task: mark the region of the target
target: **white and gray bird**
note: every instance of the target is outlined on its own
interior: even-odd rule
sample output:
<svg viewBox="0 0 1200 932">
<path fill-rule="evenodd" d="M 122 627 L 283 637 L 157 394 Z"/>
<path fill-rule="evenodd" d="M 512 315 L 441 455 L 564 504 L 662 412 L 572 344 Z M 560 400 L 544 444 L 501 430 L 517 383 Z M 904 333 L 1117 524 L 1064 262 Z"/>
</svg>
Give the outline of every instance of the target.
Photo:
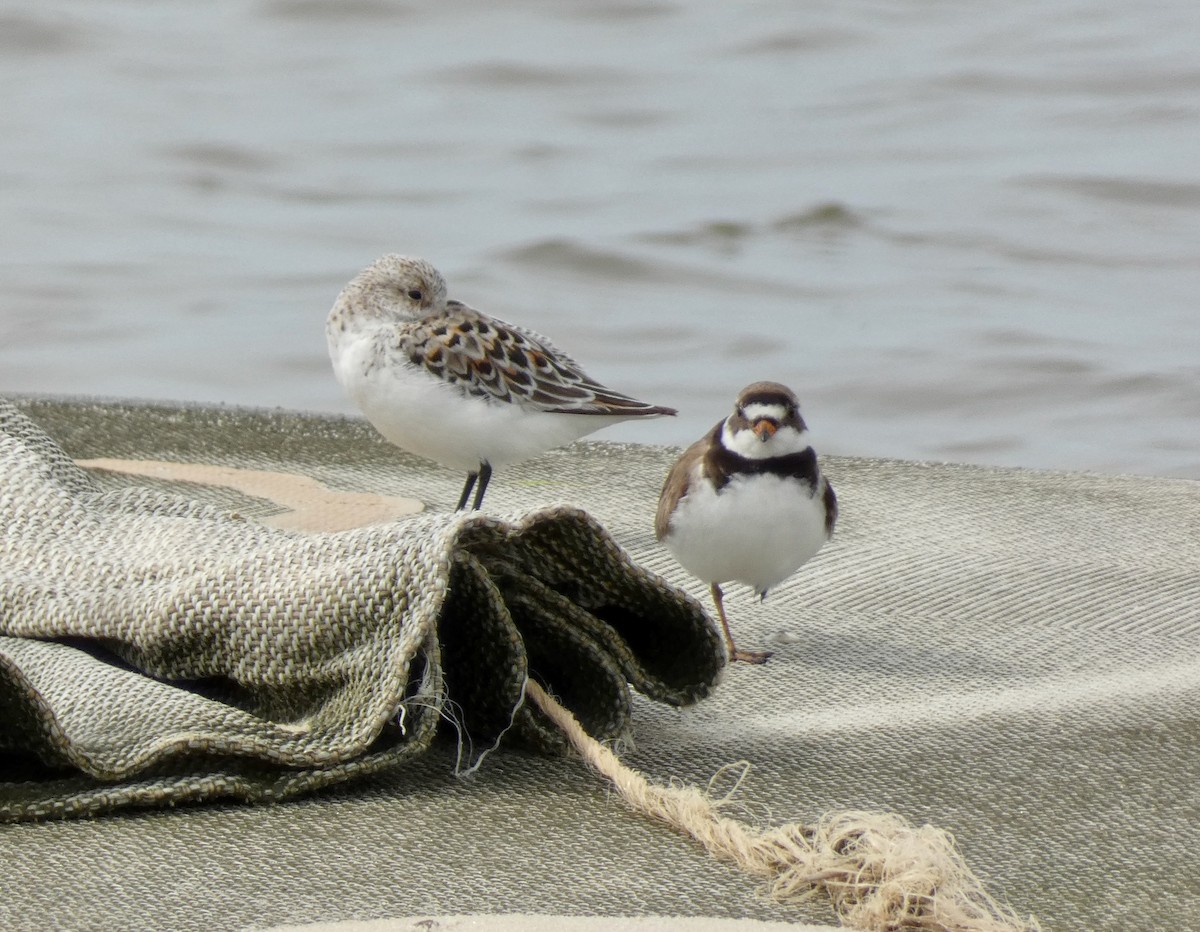
<svg viewBox="0 0 1200 932">
<path fill-rule="evenodd" d="M 764 381 L 749 385 L 739 393 L 733 412 L 682 454 L 669 472 L 661 493 L 656 518 L 656 535 L 687 571 L 709 586 L 732 660 L 763 664 L 771 654 L 767 652 L 737 649 L 724 609 L 721 582 L 737 581 L 751 587 L 761 598 L 811 558 L 832 535 L 837 517 L 837 500 L 831 485 L 822 474 L 794 393 L 782 384 Z"/>
<path fill-rule="evenodd" d="M 457 508 L 465 508 L 476 485 L 473 507 L 479 508 L 494 468 L 528 459 L 622 420 L 675 414 L 675 409 L 649 404 L 607 388 L 585 374 L 576 362 L 536 332 L 498 320 L 448 297 L 445 279 L 424 259 L 387 254 L 359 273 L 340 293 L 328 317 L 325 331 L 335 376 L 372 425 L 389 441 L 412 453 L 468 473 Z"/>
</svg>

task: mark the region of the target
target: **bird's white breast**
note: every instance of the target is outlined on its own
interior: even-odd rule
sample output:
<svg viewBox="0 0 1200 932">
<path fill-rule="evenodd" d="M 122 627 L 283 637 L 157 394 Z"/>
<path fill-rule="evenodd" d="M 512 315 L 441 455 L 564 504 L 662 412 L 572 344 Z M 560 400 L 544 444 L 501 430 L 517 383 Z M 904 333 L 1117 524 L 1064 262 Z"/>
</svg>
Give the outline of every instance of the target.
<svg viewBox="0 0 1200 932">
<path fill-rule="evenodd" d="M 389 441 L 408 451 L 459 470 L 474 470 L 484 461 L 496 466 L 518 462 L 579 438 L 623 418 L 542 412 L 501 400 L 468 395 L 392 350 L 371 331 L 336 331 L 331 327 L 328 333 L 331 358 L 336 377 L 370 423 Z"/>
<path fill-rule="evenodd" d="M 822 488 L 815 489 L 802 480 L 765 474 L 736 476 L 718 493 L 709 481 L 694 474 L 689 493 L 680 500 L 672 517 L 664 542 L 688 571 L 706 583 L 738 581 L 761 593 L 783 581 L 816 553 L 827 539 Z"/>
</svg>

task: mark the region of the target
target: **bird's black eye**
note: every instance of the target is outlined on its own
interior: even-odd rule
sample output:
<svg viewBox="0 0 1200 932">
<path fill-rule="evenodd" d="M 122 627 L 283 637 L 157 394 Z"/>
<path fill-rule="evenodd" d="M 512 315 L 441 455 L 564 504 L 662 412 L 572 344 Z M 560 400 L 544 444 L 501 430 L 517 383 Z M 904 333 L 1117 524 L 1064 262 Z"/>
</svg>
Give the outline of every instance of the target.
<svg viewBox="0 0 1200 932">
<path fill-rule="evenodd" d="M 422 291 L 418 289 L 411 289 L 407 291 L 407 296 L 414 301 L 420 302 L 423 297 Z"/>
</svg>

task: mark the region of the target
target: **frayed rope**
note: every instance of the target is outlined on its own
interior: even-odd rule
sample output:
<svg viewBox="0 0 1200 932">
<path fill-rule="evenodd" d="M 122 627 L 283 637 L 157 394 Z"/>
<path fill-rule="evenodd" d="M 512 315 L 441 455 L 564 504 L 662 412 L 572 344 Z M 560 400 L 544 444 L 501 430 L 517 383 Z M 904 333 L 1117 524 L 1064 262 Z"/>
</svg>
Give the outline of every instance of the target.
<svg viewBox="0 0 1200 932">
<path fill-rule="evenodd" d="M 762 831 L 720 814 L 711 797 L 695 787 L 659 786 L 623 764 L 611 750 L 590 737 L 570 712 L 549 696 L 539 684 L 529 679 L 525 694 L 561 729 L 576 750 L 591 767 L 609 780 L 632 808 L 693 837 L 716 858 L 731 861 L 750 874 L 765 878 L 769 894 L 778 901 L 795 903 L 812 897 L 824 889 L 843 923 L 878 932 L 922 930 L 929 932 L 1032 932 L 1041 928 L 1034 918 L 1023 920 L 991 897 L 965 863 L 950 834 L 930 826 L 916 828 L 899 816 L 861 812 L 834 813 L 809 826 L 792 823 Z"/>
</svg>

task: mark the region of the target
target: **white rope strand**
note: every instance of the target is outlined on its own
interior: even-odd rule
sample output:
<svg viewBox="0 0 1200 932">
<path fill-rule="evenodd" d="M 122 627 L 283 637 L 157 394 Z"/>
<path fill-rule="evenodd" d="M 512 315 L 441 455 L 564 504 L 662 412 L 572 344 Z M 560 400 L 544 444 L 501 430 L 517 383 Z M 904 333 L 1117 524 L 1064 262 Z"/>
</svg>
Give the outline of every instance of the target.
<svg viewBox="0 0 1200 932">
<path fill-rule="evenodd" d="M 573 715 L 530 679 L 525 693 L 564 734 L 589 766 L 608 779 L 632 808 L 691 836 L 716 857 L 736 863 L 744 871 L 766 879 L 770 896 L 782 902 L 799 902 L 824 889 L 844 923 L 879 932 L 918 930 L 933 932 L 1027 932 L 1041 928 L 1034 919 L 1022 920 L 990 896 L 964 862 L 950 834 L 930 826 L 917 828 L 895 815 L 855 812 L 830 813 L 814 825 L 788 824 L 762 831 L 720 814 L 711 798 L 695 787 L 659 786 L 623 764 L 612 751 L 588 735 Z"/>
</svg>

